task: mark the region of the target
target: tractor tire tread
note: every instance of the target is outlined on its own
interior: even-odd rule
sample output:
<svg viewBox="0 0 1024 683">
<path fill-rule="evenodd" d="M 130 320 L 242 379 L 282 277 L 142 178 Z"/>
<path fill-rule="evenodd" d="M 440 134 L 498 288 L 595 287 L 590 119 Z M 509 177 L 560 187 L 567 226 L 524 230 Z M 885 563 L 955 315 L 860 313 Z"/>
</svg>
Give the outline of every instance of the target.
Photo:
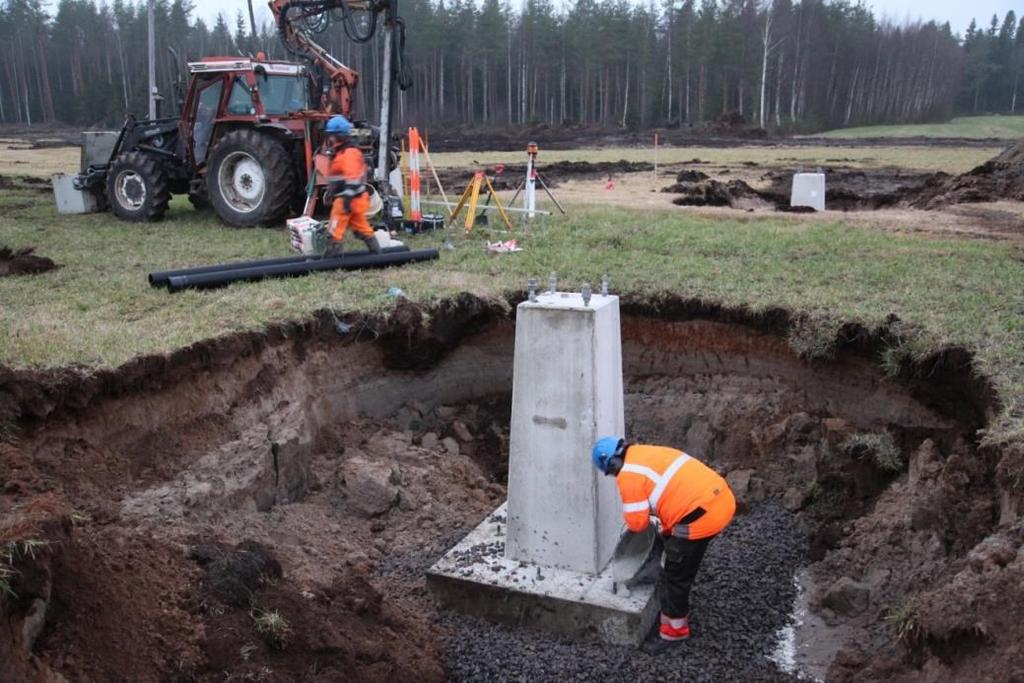
<svg viewBox="0 0 1024 683">
<path fill-rule="evenodd" d="M 225 134 L 212 151 L 206 196 L 222 221 L 232 227 L 278 227 L 291 209 L 298 180 L 293 162 L 285 147 L 272 135 L 251 129 L 240 129 Z M 241 147 L 251 149 L 263 165 L 268 190 L 271 194 L 262 210 L 244 218 L 231 220 L 222 211 L 220 194 L 215 185 L 220 162 L 227 150 Z"/>
<path fill-rule="evenodd" d="M 113 213 L 120 219 L 136 222 L 155 222 L 161 220 L 168 209 L 171 194 L 167 174 L 157 159 L 149 154 L 135 150 L 121 153 L 112 163 L 108 172 L 108 178 L 114 178 L 121 169 L 127 167 L 134 168 L 146 181 L 147 201 L 140 211 L 132 212 L 127 211 L 115 200 L 113 184 L 108 181 L 106 199 Z"/>
</svg>

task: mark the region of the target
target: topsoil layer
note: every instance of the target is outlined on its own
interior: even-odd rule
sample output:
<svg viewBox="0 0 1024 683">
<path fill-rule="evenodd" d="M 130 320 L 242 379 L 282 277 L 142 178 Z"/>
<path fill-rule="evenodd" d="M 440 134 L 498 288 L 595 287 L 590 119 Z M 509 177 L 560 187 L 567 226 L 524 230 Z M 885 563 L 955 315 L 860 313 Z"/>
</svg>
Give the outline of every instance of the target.
<svg viewBox="0 0 1024 683">
<path fill-rule="evenodd" d="M 974 373 L 969 356 L 955 349 L 901 370 L 899 379 L 881 376 L 874 359 L 899 326 L 871 331 L 848 326 L 837 339 L 835 361 L 810 362 L 794 357 L 784 338 L 798 321 L 781 310 L 758 316 L 690 302 L 661 302 L 657 319 L 649 306 L 626 303 L 623 331 L 627 432 L 639 441 L 679 444 L 725 472 L 742 505 L 735 522 L 712 546 L 693 592 L 694 638 L 665 659 L 484 624 L 439 612 L 426 588 L 423 570 L 504 498 L 513 330 L 499 309 L 469 297 L 425 311 L 404 303 L 387 318 L 362 318 L 340 337 L 331 318 L 197 345 L 172 357 L 140 361 L 102 378 L 76 379 L 70 374 L 0 373 L 4 429 L 0 438 L 0 544 L 9 560 L 12 593 L 0 594 L 0 680 L 25 680 L 57 672 L 72 680 L 606 680 L 612 677 L 718 680 L 789 678 L 790 662 L 773 654 L 796 597 L 793 571 L 805 562 L 818 587 L 810 602 L 828 625 L 817 637 L 837 680 L 984 678 L 1006 680 L 1020 670 L 1022 625 L 1015 615 L 1024 598 L 1023 506 L 1021 452 L 979 449 L 973 439 L 995 406 L 988 385 Z"/>
</svg>

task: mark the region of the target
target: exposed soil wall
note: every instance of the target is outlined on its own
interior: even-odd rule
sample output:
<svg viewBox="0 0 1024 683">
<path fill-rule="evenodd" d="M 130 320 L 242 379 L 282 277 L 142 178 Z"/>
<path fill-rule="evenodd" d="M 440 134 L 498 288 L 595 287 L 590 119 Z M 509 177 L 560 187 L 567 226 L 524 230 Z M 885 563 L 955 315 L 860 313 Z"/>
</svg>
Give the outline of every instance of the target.
<svg viewBox="0 0 1024 683">
<path fill-rule="evenodd" d="M 45 541 L 46 554 L 10 556 L 16 600 L 0 596 L 0 647 L 7 675 L 34 675 L 38 680 L 133 678 L 221 680 L 227 675 L 267 680 L 457 678 L 488 671 L 494 652 L 459 649 L 466 625 L 438 619 L 422 577 L 432 560 L 503 499 L 514 327 L 506 305 L 464 297 L 427 311 L 403 303 L 387 317 L 346 319 L 350 331 L 340 335 L 331 316 L 213 341 L 101 374 L 0 372 L 0 424 L 8 425 L 0 471 L 2 507 L 46 510 L 35 517 L 1 516 L 2 542 Z M 914 671 L 918 665 L 946 674 L 974 658 L 1001 672 L 1013 663 L 1012 630 L 973 637 L 972 645 L 950 657 L 942 644 L 964 635 L 929 611 L 965 581 L 978 596 L 1020 569 L 1016 480 L 1013 454 L 977 451 L 974 435 L 997 407 L 990 386 L 972 372 L 970 356 L 953 349 L 888 379 L 874 359 L 891 332 L 847 327 L 836 341 L 835 361 L 807 361 L 796 356 L 784 339 L 798 319 L 783 310 L 757 314 L 681 300 L 624 303 L 623 333 L 627 426 L 633 439 L 679 444 L 725 471 L 750 516 L 719 549 L 725 574 L 705 586 L 707 610 L 719 599 L 721 614 L 742 613 L 744 575 L 730 552 L 772 562 L 772 545 L 745 542 L 765 529 L 801 529 L 809 543 L 805 558 L 821 587 L 818 609 L 884 656 L 869 658 L 858 647 L 843 649 L 832 668 L 836 677 Z M 780 674 L 759 652 L 785 622 L 794 590 L 778 582 L 765 593 L 766 609 L 734 643 L 748 653 L 741 668 L 729 669 L 729 649 L 712 649 L 721 676 Z M 483 631 L 513 651 L 566 658 L 558 670 L 585 680 L 602 678 L 585 650 L 524 634 Z M 611 655 L 640 676 L 682 671 L 683 660 L 639 664 L 625 651 Z M 898 637 L 886 611 L 907 604 L 913 637 Z M 1003 624 L 984 600 L 971 608 L 971 618 L 991 629 Z M 790 543 L 780 572 L 803 553 Z M 709 639 L 719 622 L 703 613 Z M 504 672 L 517 680 L 530 668 Z"/>
</svg>

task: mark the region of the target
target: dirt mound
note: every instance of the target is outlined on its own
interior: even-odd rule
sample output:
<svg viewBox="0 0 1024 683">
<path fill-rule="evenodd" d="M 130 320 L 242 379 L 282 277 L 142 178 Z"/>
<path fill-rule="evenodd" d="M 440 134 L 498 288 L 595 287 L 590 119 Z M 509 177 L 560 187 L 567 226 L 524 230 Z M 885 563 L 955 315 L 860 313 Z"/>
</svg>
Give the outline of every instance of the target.
<svg viewBox="0 0 1024 683">
<path fill-rule="evenodd" d="M 837 167 L 826 167 L 822 169 L 826 176 L 826 208 L 830 210 L 851 211 L 879 209 L 906 205 L 908 198 L 916 196 L 925 188 L 948 177 L 944 174 L 908 172 L 900 168 L 856 169 Z M 762 197 L 774 203 L 780 211 L 789 208 L 793 174 L 791 170 L 775 169 L 763 174 L 760 179 L 767 182 L 767 187 L 759 192 Z"/>
<path fill-rule="evenodd" d="M 700 171 L 687 169 L 679 172 L 676 178 L 677 183 L 695 183 L 709 179 L 708 175 Z M 691 163 L 698 161 L 694 160 L 694 162 L 688 162 Z"/>
<path fill-rule="evenodd" d="M 705 179 L 694 182 L 680 182 L 665 188 L 661 191 L 679 194 L 680 196 L 673 199 L 674 204 L 682 206 L 710 206 L 740 208 L 744 209 L 768 206 L 764 198 L 744 181 L 740 180 L 733 180 L 726 182 L 713 179 Z"/>
<path fill-rule="evenodd" d="M 344 568 L 330 585 L 314 590 L 299 590 L 281 580 L 281 566 L 267 547 L 249 540 L 233 547 L 219 542 L 202 541 L 191 556 L 203 565 L 207 573 L 193 607 L 204 616 L 207 636 L 203 644 L 205 662 L 194 674 L 201 679 L 212 679 L 229 670 L 235 678 L 258 680 L 265 671 L 277 672 L 277 680 L 439 681 L 444 678 L 430 625 L 414 614 L 392 608 L 370 581 L 365 567 Z"/>
<path fill-rule="evenodd" d="M 52 599 L 54 575 L 59 569 L 61 555 L 71 530 L 70 509 L 58 495 L 43 495 L 29 498 L 20 498 L 18 507 L 9 504 L 10 500 L 0 495 L 0 508 L 6 511 L 0 518 L 0 680 L 11 681 L 53 680 L 53 670 L 45 657 L 39 657 L 33 652 L 48 618 L 52 618 Z M 17 455 L 16 449 L 0 442 L 0 468 L 12 456 Z M 5 485 L 4 492 L 9 494 L 14 491 Z M 0 481 L 8 481 L 4 475 Z M 0 469 L 0 474 L 8 474 Z"/>
<path fill-rule="evenodd" d="M 944 183 L 948 176 L 942 174 L 909 172 L 895 168 L 869 169 L 854 169 L 838 167 L 827 167 L 822 169 L 826 176 L 826 209 L 846 211 L 871 210 L 908 205 L 912 199 Z M 806 207 L 790 207 L 790 196 L 794 171 L 790 169 L 772 169 L 760 176 L 761 185 L 756 189 L 744 181 L 734 180 L 727 182 L 709 177 L 697 171 L 685 171 L 679 174 L 676 184 L 666 187 L 662 191 L 682 195 L 672 201 L 677 205 L 690 206 L 725 206 L 742 209 L 770 207 L 780 211 L 797 213 L 807 211 Z"/>
<path fill-rule="evenodd" d="M 0 277 L 22 275 L 32 275 L 46 272 L 58 268 L 57 264 L 50 258 L 34 255 L 34 247 L 28 247 L 15 250 L 8 247 L 0 247 Z"/>
<path fill-rule="evenodd" d="M 1001 154 L 966 173 L 952 178 L 940 177 L 907 200 L 910 206 L 930 209 L 954 204 L 988 202 L 1007 200 L 1024 201 L 1024 141 L 1005 149 Z"/>
</svg>

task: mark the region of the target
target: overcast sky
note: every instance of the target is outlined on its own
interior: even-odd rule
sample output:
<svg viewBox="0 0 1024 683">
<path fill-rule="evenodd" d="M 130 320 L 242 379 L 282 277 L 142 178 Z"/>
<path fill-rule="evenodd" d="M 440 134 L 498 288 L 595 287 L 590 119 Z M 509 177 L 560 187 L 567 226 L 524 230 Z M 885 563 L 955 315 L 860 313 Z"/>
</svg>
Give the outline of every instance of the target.
<svg viewBox="0 0 1024 683">
<path fill-rule="evenodd" d="M 867 0 L 867 4 L 874 9 L 876 16 L 887 18 L 897 23 L 918 19 L 950 21 L 954 31 L 963 34 L 973 17 L 977 19 L 979 26 L 987 27 L 993 14 L 997 14 L 1001 22 L 1007 11 L 1013 9 L 1020 14 L 1022 9 L 1022 0 Z M 225 13 L 233 27 L 235 14 L 240 10 L 247 15 L 247 0 L 194 0 L 197 16 L 212 24 L 218 13 Z M 253 0 L 254 8 L 265 13 L 263 18 L 270 19 L 265 0 Z M 411 36 L 415 36 L 415 27 L 409 27 Z"/>
</svg>

